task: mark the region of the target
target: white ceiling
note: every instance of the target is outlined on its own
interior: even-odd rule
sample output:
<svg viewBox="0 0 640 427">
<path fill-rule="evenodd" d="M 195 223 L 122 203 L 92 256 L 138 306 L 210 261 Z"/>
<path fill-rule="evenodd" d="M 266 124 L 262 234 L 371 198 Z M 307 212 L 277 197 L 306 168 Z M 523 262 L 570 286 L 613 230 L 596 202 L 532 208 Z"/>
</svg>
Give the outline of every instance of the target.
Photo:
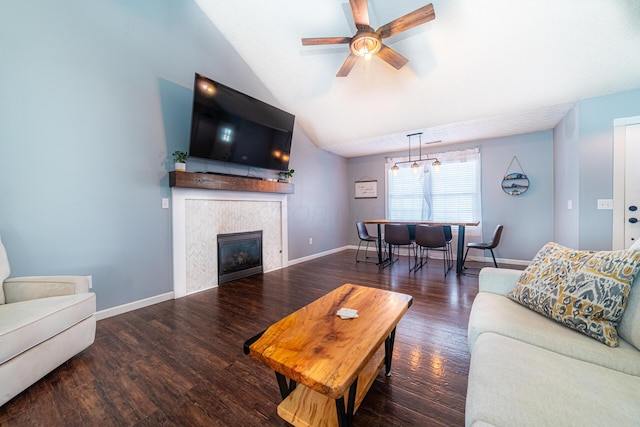
<svg viewBox="0 0 640 427">
<path fill-rule="evenodd" d="M 356 30 L 348 0 L 195 0 L 277 100 L 280 107 L 296 115 L 296 122 L 318 147 L 348 157 L 405 150 L 408 142 L 406 134 L 422 131 L 422 143 L 441 140 L 444 144 L 552 129 L 577 100 L 640 87 L 640 0 L 433 0 L 435 20 L 386 39 L 384 43 L 410 60 L 399 72 L 375 56 L 370 60 L 360 59 L 346 78 L 334 77 L 349 53 L 348 45 L 302 46 L 300 39 L 304 37 L 354 36 Z M 375 29 L 426 4 L 428 0 L 369 0 L 370 25 Z"/>
</svg>

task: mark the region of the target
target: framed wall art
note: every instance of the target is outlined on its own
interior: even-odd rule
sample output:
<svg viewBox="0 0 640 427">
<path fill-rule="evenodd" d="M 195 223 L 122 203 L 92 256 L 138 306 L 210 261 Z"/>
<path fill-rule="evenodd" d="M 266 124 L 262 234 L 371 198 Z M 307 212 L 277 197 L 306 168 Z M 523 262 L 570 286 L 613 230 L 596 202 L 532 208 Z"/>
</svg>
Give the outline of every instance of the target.
<svg viewBox="0 0 640 427">
<path fill-rule="evenodd" d="M 355 198 L 358 199 L 373 198 L 377 198 L 377 180 L 360 180 L 355 182 Z"/>
</svg>

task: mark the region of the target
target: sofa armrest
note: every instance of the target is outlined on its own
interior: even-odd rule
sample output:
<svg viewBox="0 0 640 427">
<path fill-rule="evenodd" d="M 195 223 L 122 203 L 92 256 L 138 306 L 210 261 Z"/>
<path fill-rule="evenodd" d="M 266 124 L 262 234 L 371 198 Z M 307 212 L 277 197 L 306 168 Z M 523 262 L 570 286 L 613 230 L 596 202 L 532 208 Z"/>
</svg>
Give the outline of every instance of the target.
<svg viewBox="0 0 640 427">
<path fill-rule="evenodd" d="M 10 303 L 48 297 L 89 292 L 89 279 L 85 276 L 30 276 L 26 277 L 7 278 L 3 283 L 3 287 L 6 303 Z"/>
<path fill-rule="evenodd" d="M 507 269 L 501 268 L 485 267 L 480 271 L 479 278 L 479 291 L 484 292 L 489 292 L 506 296 L 510 291 L 514 289 L 516 283 L 522 274 L 522 270 Z"/>
</svg>

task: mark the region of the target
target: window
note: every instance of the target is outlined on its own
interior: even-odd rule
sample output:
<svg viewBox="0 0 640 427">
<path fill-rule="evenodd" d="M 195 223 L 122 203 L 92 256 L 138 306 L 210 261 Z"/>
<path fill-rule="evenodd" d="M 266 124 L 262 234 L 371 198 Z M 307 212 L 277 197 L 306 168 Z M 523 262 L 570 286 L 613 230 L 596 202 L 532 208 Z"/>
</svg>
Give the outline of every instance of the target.
<svg viewBox="0 0 640 427">
<path fill-rule="evenodd" d="M 436 172 L 430 161 L 419 162 L 420 167 L 415 174 L 410 162 L 400 164 L 398 173 L 394 176 L 390 168 L 396 163 L 410 159 L 392 159 L 387 164 L 387 218 L 394 220 L 424 220 L 458 222 L 467 222 L 481 220 L 480 163 L 480 153 L 478 148 L 466 150 L 430 154 L 429 157 L 437 157 L 442 164 Z"/>
</svg>

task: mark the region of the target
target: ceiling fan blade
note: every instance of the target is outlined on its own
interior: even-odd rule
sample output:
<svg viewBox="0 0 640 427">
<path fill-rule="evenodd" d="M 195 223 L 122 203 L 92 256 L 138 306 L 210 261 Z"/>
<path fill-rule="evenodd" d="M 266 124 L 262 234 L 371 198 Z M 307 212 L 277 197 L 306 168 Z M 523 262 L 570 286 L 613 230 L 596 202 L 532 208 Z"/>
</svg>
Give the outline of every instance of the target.
<svg viewBox="0 0 640 427">
<path fill-rule="evenodd" d="M 346 77 L 349 73 L 355 64 L 357 60 L 357 57 L 352 53 L 351 52 L 336 75 L 336 77 Z"/>
<path fill-rule="evenodd" d="M 355 23 L 358 30 L 368 29 L 370 26 L 369 16 L 368 9 L 368 4 L 367 0 L 350 0 L 350 3 Z"/>
<path fill-rule="evenodd" d="M 347 44 L 351 41 L 351 37 L 318 37 L 314 38 L 302 38 L 302 45 L 306 46 L 311 45 L 320 45 L 343 44 Z"/>
<path fill-rule="evenodd" d="M 380 50 L 376 55 L 378 56 L 393 67 L 398 70 L 408 63 L 409 60 L 394 50 L 383 44 Z"/>
<path fill-rule="evenodd" d="M 435 12 L 432 4 L 429 4 L 392 21 L 387 24 L 380 27 L 376 32 L 383 38 L 385 38 L 402 32 L 435 19 Z"/>
</svg>

